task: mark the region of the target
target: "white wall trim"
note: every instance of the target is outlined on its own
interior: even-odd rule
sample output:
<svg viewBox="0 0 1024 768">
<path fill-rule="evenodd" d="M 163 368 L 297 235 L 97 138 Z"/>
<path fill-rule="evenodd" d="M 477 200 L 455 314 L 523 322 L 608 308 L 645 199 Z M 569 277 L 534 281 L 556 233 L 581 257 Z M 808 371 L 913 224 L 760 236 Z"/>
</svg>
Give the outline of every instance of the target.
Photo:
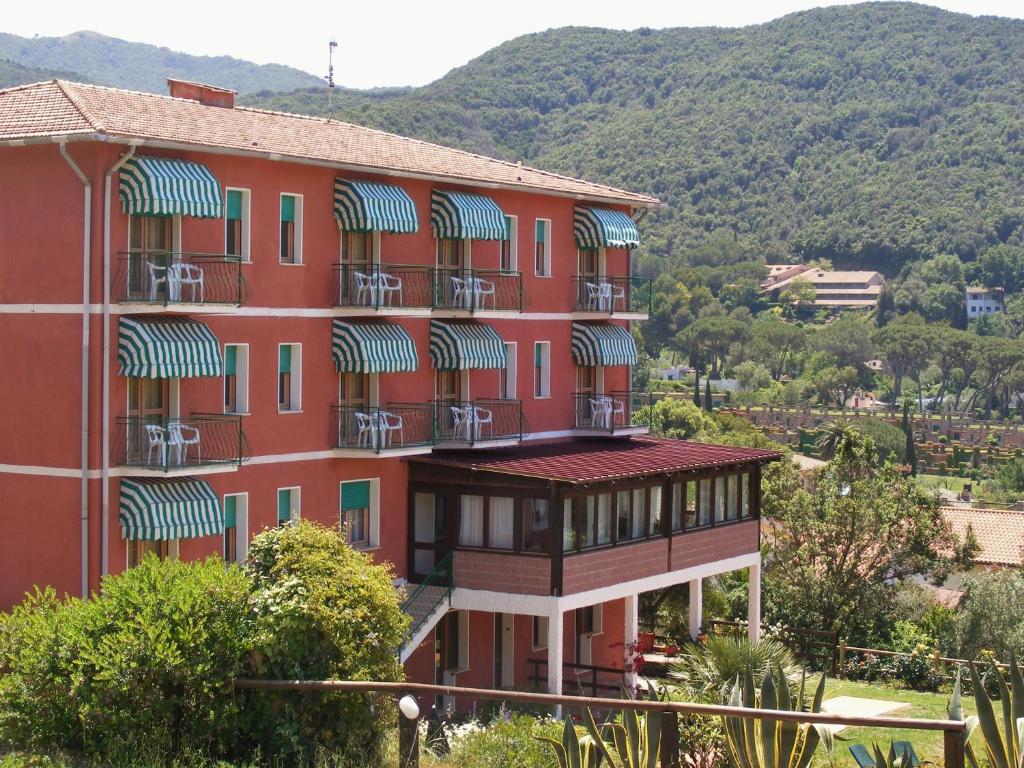
<svg viewBox="0 0 1024 768">
<path fill-rule="evenodd" d="M 542 321 L 580 319 L 581 313 L 561 312 L 466 312 L 410 308 L 393 311 L 364 311 L 352 308 L 269 307 L 212 305 L 204 305 L 183 303 L 166 306 L 148 303 L 125 303 L 111 306 L 110 310 L 112 315 L 131 314 L 164 314 L 178 311 L 189 314 L 219 315 L 257 317 L 330 317 L 382 315 L 417 317 L 477 317 L 481 319 L 508 319 Z M 0 303 L 0 314 L 79 314 L 83 312 L 83 304 L 45 303 Z M 90 314 L 102 314 L 102 304 L 89 304 Z M 608 313 L 588 313 L 598 319 L 609 319 Z M 625 319 L 617 314 L 613 319 Z"/>
</svg>

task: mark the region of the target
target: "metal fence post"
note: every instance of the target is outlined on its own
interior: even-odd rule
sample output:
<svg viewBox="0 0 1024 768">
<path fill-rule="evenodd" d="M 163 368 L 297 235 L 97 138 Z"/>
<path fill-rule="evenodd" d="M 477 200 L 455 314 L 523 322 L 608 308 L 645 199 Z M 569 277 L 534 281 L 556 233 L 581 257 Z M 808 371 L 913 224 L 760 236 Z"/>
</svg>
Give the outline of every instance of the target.
<svg viewBox="0 0 1024 768">
<path fill-rule="evenodd" d="M 680 768 L 679 732 L 678 725 L 678 714 L 674 711 L 666 711 L 661 714 L 661 730 L 660 765 L 664 768 Z"/>
</svg>

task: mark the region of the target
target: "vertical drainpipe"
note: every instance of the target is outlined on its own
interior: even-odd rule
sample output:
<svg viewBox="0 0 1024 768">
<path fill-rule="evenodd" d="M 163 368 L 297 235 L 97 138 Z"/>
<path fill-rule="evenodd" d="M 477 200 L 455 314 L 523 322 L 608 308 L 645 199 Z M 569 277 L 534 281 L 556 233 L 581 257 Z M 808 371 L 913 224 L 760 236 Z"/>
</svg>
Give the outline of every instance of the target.
<svg viewBox="0 0 1024 768">
<path fill-rule="evenodd" d="M 105 576 L 109 571 L 109 506 L 110 436 L 110 276 L 110 249 L 111 181 L 113 174 L 134 156 L 136 149 L 144 142 L 140 141 L 131 141 L 128 152 L 107 172 L 104 182 L 103 257 L 103 361 L 102 398 L 102 473 L 101 492 L 102 496 L 101 549 L 101 575 Z"/>
<path fill-rule="evenodd" d="M 83 185 L 82 319 L 81 391 L 81 593 L 83 598 L 88 597 L 89 589 L 89 495 L 88 490 L 89 454 L 89 373 L 90 351 L 90 297 L 91 247 L 91 182 L 67 152 L 65 140 L 59 143 L 59 152 Z"/>
</svg>

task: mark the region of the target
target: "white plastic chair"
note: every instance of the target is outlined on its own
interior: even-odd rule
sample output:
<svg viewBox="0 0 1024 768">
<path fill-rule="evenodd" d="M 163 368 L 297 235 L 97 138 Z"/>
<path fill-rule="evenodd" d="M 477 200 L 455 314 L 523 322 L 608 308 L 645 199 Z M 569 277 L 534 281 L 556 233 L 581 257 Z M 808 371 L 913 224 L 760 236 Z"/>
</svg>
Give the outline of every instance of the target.
<svg viewBox="0 0 1024 768">
<path fill-rule="evenodd" d="M 598 396 L 594 398 L 590 398 L 591 418 L 593 426 L 607 429 L 611 427 L 612 407 L 612 402 L 610 398 L 603 396 Z"/>
<path fill-rule="evenodd" d="M 175 449 L 177 465 L 184 464 L 187 460 L 189 446 L 196 445 L 196 461 L 201 463 L 201 436 L 199 430 L 194 427 L 178 422 L 173 422 L 168 425 L 168 443 Z"/>
<path fill-rule="evenodd" d="M 467 280 L 456 276 L 450 276 L 453 294 L 452 299 L 454 307 L 464 307 L 468 308 L 470 305 L 470 299 L 469 284 Z"/>
<path fill-rule="evenodd" d="M 587 293 L 587 310 L 596 310 L 600 307 L 601 299 L 601 287 L 595 283 L 587 282 L 585 285 Z"/>
<path fill-rule="evenodd" d="M 607 282 L 601 282 L 599 285 L 599 309 L 602 311 L 610 311 L 613 306 L 613 287 L 611 283 Z"/>
<path fill-rule="evenodd" d="M 376 447 L 377 437 L 377 431 L 379 424 L 379 420 L 375 419 L 369 414 L 361 412 L 355 412 L 354 415 L 357 427 L 357 434 L 356 447 Z"/>
<path fill-rule="evenodd" d="M 157 287 L 159 283 L 163 283 L 167 291 L 168 275 L 167 268 L 149 261 L 145 261 L 149 276 L 149 299 L 154 302 L 158 297 L 158 292 Z"/>
<path fill-rule="evenodd" d="M 381 443 L 382 447 L 387 447 L 389 444 L 394 445 L 394 433 L 398 432 L 399 446 L 404 446 L 404 423 L 402 417 L 391 412 L 381 411 L 379 415 L 380 419 Z"/>
<path fill-rule="evenodd" d="M 623 311 L 627 309 L 626 304 L 626 293 L 625 286 L 608 283 L 610 298 L 610 310 L 615 311 L 617 302 L 621 301 Z"/>
<path fill-rule="evenodd" d="M 625 418 L 626 411 L 625 406 L 625 401 L 622 399 L 611 399 L 610 404 L 612 408 L 611 419 L 611 425 L 613 429 L 617 426 L 625 427 L 629 425 Z"/>
<path fill-rule="evenodd" d="M 394 295 L 397 294 L 398 300 L 398 306 L 404 306 L 403 287 L 401 278 L 388 273 L 380 272 L 377 277 L 377 288 L 381 293 L 381 303 L 394 306 Z"/>
<path fill-rule="evenodd" d="M 189 286 L 191 290 L 192 303 L 196 302 L 196 290 L 198 286 L 198 303 L 204 303 L 204 276 L 203 269 L 198 265 L 179 262 L 171 265 L 170 272 L 172 276 L 175 298 L 181 300 L 182 286 Z"/>
<path fill-rule="evenodd" d="M 473 416 L 471 407 L 451 406 L 450 411 L 452 416 L 453 426 L 453 434 L 456 440 L 460 438 L 467 440 L 471 440 L 471 432 Z"/>
<path fill-rule="evenodd" d="M 165 431 L 162 426 L 155 424 L 145 424 L 144 427 L 148 442 L 147 464 L 152 464 L 154 450 L 158 451 L 161 461 L 161 466 L 166 466 L 167 451 L 167 447 Z"/>
<path fill-rule="evenodd" d="M 479 278 L 473 278 L 474 308 L 485 308 L 486 300 L 489 295 L 492 304 L 492 308 L 496 308 L 496 286 L 494 282 Z"/>
<path fill-rule="evenodd" d="M 491 410 L 479 407 L 473 407 L 474 434 L 476 440 L 481 438 L 481 425 L 486 425 L 489 433 L 493 438 L 493 414 Z"/>
<path fill-rule="evenodd" d="M 376 282 L 373 277 L 362 272 L 354 271 L 353 276 L 355 280 L 356 288 L 356 304 L 370 306 L 374 304 L 376 299 Z"/>
</svg>

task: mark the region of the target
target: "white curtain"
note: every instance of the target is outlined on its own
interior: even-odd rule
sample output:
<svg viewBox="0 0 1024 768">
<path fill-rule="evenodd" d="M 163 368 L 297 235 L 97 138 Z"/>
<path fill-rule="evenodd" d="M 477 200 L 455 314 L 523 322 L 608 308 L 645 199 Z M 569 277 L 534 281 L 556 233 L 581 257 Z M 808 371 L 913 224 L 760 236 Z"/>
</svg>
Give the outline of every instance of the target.
<svg viewBox="0 0 1024 768">
<path fill-rule="evenodd" d="M 650 533 L 655 534 L 660 533 L 660 523 L 662 511 L 662 488 L 659 486 L 654 486 L 649 489 L 650 497 Z"/>
<path fill-rule="evenodd" d="M 644 534 L 645 508 L 645 490 L 642 488 L 633 490 L 632 510 L 633 514 L 632 521 L 632 538 L 642 538 Z"/>
<path fill-rule="evenodd" d="M 460 545 L 478 547 L 483 547 L 483 516 L 484 500 L 483 496 L 469 495 L 462 495 L 460 509 Z"/>
<path fill-rule="evenodd" d="M 598 504 L 598 545 L 607 544 L 611 542 L 612 523 L 611 512 L 611 494 L 599 494 L 597 498 Z"/>
<path fill-rule="evenodd" d="M 513 498 L 505 497 L 490 497 L 490 547 L 501 549 L 512 549 L 514 541 L 514 512 L 515 504 Z"/>
</svg>

